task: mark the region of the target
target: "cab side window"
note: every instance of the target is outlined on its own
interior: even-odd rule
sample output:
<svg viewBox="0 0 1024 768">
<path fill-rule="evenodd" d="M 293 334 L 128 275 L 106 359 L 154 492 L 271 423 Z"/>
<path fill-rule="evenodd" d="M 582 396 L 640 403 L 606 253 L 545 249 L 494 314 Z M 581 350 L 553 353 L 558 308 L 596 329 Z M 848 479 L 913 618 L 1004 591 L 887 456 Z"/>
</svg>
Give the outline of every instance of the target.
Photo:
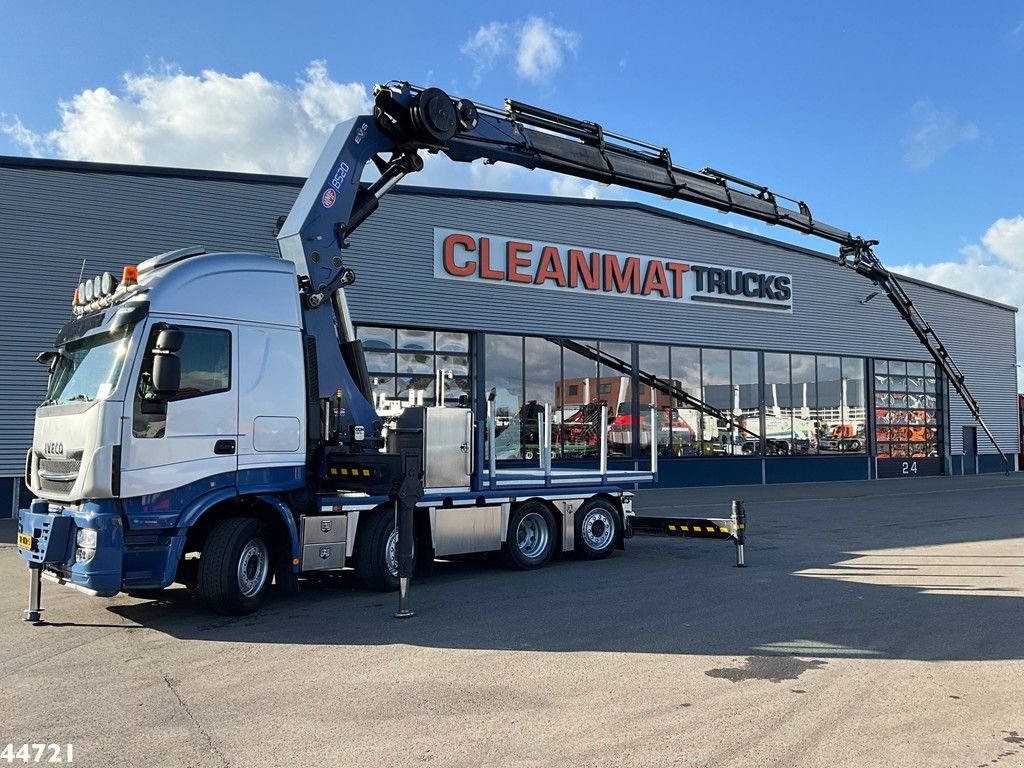
<svg viewBox="0 0 1024 768">
<path fill-rule="evenodd" d="M 165 401 L 175 401 L 199 397 L 229 390 L 231 374 L 231 347 L 230 332 L 225 330 L 184 326 L 178 326 L 183 333 L 184 341 L 177 355 L 180 361 L 181 375 L 178 392 Z M 164 435 L 166 423 L 166 407 L 160 407 L 151 386 L 153 357 L 152 352 L 161 329 L 154 327 L 148 340 L 137 386 L 133 410 L 133 436 L 157 438 Z"/>
</svg>

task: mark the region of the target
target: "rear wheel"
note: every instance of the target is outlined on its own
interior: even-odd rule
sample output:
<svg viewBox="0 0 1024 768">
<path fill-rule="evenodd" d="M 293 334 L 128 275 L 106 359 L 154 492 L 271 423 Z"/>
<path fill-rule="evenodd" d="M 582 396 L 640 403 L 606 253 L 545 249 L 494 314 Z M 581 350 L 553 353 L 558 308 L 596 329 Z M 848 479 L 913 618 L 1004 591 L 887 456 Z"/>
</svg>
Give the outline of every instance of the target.
<svg viewBox="0 0 1024 768">
<path fill-rule="evenodd" d="M 358 580 L 368 589 L 384 592 L 397 590 L 399 585 L 398 568 L 398 533 L 395 524 L 395 516 L 392 508 L 380 508 L 369 514 L 368 518 L 361 515 L 355 554 L 355 569 Z"/>
<path fill-rule="evenodd" d="M 264 600 L 271 578 L 271 557 L 265 534 L 265 526 L 261 521 L 248 518 L 229 518 L 218 523 L 206 540 L 199 563 L 198 578 L 200 595 L 206 605 L 216 612 L 229 615 L 244 615 L 256 611 Z"/>
<path fill-rule="evenodd" d="M 575 550 L 579 557 L 590 560 L 603 559 L 610 555 L 618 543 L 621 533 L 621 520 L 618 511 L 612 503 L 604 499 L 593 499 L 582 506 L 575 515 Z"/>
<path fill-rule="evenodd" d="M 502 562 L 511 567 L 523 570 L 538 568 L 547 563 L 553 554 L 556 538 L 554 517 L 549 509 L 544 503 L 537 501 L 528 501 L 517 506 L 511 515 L 506 541 L 502 549 Z"/>
</svg>

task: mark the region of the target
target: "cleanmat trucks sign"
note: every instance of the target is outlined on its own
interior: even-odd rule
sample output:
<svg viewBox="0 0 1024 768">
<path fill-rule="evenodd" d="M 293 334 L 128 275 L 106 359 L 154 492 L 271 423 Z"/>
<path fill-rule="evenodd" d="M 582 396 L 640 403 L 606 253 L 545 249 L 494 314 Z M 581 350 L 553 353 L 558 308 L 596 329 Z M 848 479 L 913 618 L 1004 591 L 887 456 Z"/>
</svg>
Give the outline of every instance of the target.
<svg viewBox="0 0 1024 768">
<path fill-rule="evenodd" d="M 434 277 L 445 279 L 595 294 L 788 312 L 792 312 L 792 279 L 790 275 L 686 261 L 671 257 L 660 257 L 611 252 L 600 249 L 434 227 Z"/>
</svg>

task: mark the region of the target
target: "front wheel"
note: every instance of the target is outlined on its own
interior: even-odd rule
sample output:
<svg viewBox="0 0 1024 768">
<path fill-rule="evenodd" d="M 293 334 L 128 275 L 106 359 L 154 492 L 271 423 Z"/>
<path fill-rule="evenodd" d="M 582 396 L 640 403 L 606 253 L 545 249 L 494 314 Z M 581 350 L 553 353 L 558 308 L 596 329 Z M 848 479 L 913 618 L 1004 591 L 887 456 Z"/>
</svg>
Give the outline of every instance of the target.
<svg viewBox="0 0 1024 768">
<path fill-rule="evenodd" d="M 259 520 L 247 518 L 230 518 L 220 522 L 211 532 L 203 547 L 198 570 L 198 585 L 201 598 L 215 612 L 228 615 L 244 615 L 256 611 L 264 600 L 271 578 L 270 551 L 266 540 L 264 524 Z"/>
<path fill-rule="evenodd" d="M 621 535 L 621 519 L 618 511 L 612 503 L 604 499 L 593 499 L 582 506 L 575 515 L 575 551 L 581 559 L 593 560 L 606 558 L 611 554 L 618 542 Z"/>
<path fill-rule="evenodd" d="M 554 517 L 548 507 L 541 501 L 528 501 L 517 506 L 510 518 L 507 539 L 502 548 L 502 560 L 508 566 L 522 570 L 535 569 L 547 563 L 554 551 L 556 537 Z"/>
</svg>

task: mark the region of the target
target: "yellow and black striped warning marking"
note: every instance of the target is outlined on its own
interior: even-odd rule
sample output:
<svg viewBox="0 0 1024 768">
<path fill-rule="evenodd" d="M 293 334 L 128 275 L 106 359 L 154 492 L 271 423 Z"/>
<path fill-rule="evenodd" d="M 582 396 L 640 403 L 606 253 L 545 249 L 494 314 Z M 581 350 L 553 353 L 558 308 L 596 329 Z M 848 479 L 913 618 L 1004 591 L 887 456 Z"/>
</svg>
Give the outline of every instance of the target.
<svg viewBox="0 0 1024 768">
<path fill-rule="evenodd" d="M 693 537 L 723 539 L 734 539 L 737 528 L 731 519 L 702 519 L 642 517 L 638 516 L 633 518 L 632 523 L 633 530 L 638 533 L 656 534 L 681 537 Z"/>
<path fill-rule="evenodd" d="M 367 468 L 331 467 L 329 471 L 331 475 L 335 476 L 350 477 L 371 477 L 371 470 Z"/>
</svg>

